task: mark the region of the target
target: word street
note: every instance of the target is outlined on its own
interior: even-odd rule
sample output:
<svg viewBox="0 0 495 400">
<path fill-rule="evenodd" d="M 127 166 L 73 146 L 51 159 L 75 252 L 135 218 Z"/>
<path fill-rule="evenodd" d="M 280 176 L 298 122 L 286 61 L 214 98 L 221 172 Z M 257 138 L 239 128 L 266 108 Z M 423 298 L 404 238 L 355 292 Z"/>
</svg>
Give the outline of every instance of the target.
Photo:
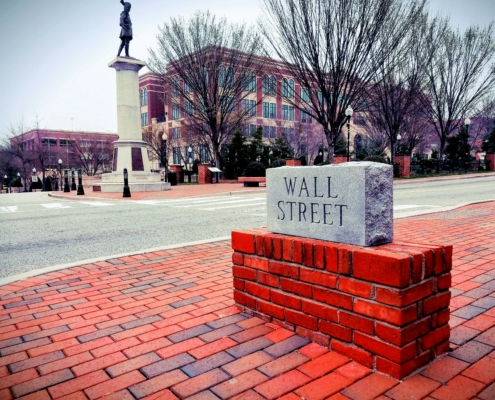
<svg viewBox="0 0 495 400">
<path fill-rule="evenodd" d="M 287 196 L 293 197 L 297 197 L 299 201 L 278 201 L 278 210 L 279 208 L 278 220 L 283 221 L 287 219 L 290 221 L 305 222 L 315 224 L 334 225 L 334 218 L 337 218 L 337 222 L 338 226 L 343 226 L 344 216 L 344 210 L 349 207 L 344 204 L 314 202 L 308 199 L 314 198 L 315 199 L 338 199 L 338 194 L 332 192 L 332 179 L 329 175 L 325 178 L 314 176 L 307 180 L 304 176 L 298 182 L 298 177 L 290 178 L 284 177 L 285 187 Z"/>
</svg>

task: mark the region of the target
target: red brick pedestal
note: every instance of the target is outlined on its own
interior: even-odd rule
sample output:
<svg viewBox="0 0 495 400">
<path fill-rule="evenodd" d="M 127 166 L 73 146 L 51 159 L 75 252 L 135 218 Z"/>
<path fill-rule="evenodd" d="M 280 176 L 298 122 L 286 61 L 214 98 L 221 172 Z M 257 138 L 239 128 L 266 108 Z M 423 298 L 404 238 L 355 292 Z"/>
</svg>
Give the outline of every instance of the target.
<svg viewBox="0 0 495 400">
<path fill-rule="evenodd" d="M 394 243 L 377 247 L 367 248 L 270 233 L 265 230 L 232 232 L 234 291 L 234 298 L 238 307 L 293 330 L 298 334 L 324 345 L 369 367 L 399 379 L 406 377 L 449 349 L 450 326 L 448 326 L 452 259 L 452 246 Z"/>
<path fill-rule="evenodd" d="M 301 166 L 302 163 L 301 160 L 297 159 L 287 159 L 286 162 L 286 166 L 290 166 L 293 167 L 297 166 Z"/>
<path fill-rule="evenodd" d="M 183 170 L 183 167 L 180 165 L 171 165 L 170 164 L 169 169 L 176 174 L 177 178 L 177 183 L 180 183 L 181 181 L 181 174 Z"/>
<path fill-rule="evenodd" d="M 404 178 L 409 178 L 410 176 L 410 167 L 411 157 L 409 156 L 395 156 L 395 163 L 400 165 L 399 166 L 399 177 Z"/>
<path fill-rule="evenodd" d="M 202 164 L 198 166 L 198 184 L 211 184 L 211 171 L 207 168 L 210 167 L 210 164 Z"/>
<path fill-rule="evenodd" d="M 334 156 L 333 160 L 333 164 L 337 164 L 346 163 L 347 161 L 347 156 Z"/>
<path fill-rule="evenodd" d="M 495 154 L 489 154 L 487 153 L 484 160 L 489 161 L 488 168 L 488 170 L 492 171 L 495 170 Z"/>
</svg>

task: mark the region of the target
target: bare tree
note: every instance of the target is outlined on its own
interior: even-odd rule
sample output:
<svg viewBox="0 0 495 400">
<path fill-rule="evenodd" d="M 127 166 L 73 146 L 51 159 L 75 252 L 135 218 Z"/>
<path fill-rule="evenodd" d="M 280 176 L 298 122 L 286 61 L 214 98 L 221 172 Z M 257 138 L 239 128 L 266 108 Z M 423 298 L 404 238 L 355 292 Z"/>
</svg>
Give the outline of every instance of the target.
<svg viewBox="0 0 495 400">
<path fill-rule="evenodd" d="M 408 146 L 414 148 L 419 139 L 420 131 L 416 130 L 421 109 L 424 105 L 424 81 L 422 71 L 422 64 L 430 59 L 431 55 L 427 53 L 426 41 L 427 14 L 423 13 L 415 20 L 411 30 L 397 44 L 396 51 L 389 55 L 385 55 L 381 63 L 377 62 L 377 68 L 375 72 L 375 81 L 368 86 L 367 105 L 368 117 L 374 125 L 387 135 L 392 163 L 395 158 L 397 137 L 400 134 L 404 140 L 402 141 L 403 149 L 407 139 Z"/>
<path fill-rule="evenodd" d="M 142 134 L 143 139 L 148 145 L 148 149 L 150 154 L 150 158 L 159 161 L 164 168 L 166 174 L 168 167 L 168 158 L 169 150 L 170 146 L 167 146 L 167 140 L 162 139 L 165 133 L 164 129 L 158 126 L 157 124 L 152 124 L 151 129 L 147 128 L 143 129 Z"/>
<path fill-rule="evenodd" d="M 323 128 L 329 148 L 328 156 L 331 161 L 335 143 L 347 119 L 345 113 L 346 108 L 351 105 L 357 111 L 366 111 L 364 99 L 368 86 L 376 76 L 376 71 L 385 58 L 396 53 L 398 45 L 414 24 L 415 19 L 422 14 L 425 0 L 411 0 L 405 6 L 401 0 L 264 0 L 267 20 L 260 22 L 261 31 L 268 42 L 272 53 L 282 61 L 283 67 L 279 67 L 279 74 L 284 74 L 282 68 L 286 69 L 302 87 L 302 91 L 283 96 L 284 100 L 302 111 L 308 110 L 312 116 Z"/>
<path fill-rule="evenodd" d="M 10 172 L 11 178 L 14 178 L 18 172 L 24 181 L 24 191 L 27 191 L 27 183 L 30 179 L 32 169 L 35 165 L 36 159 L 35 153 L 28 142 L 26 137 L 24 134 L 26 128 L 23 120 L 22 119 L 16 124 L 12 124 L 8 127 L 6 137 L 3 146 L 3 153 L 7 160 L 5 164 L 6 172 Z"/>
<path fill-rule="evenodd" d="M 181 18 L 171 18 L 170 22 L 159 28 L 157 51 L 151 49 L 148 67 L 161 78 L 168 92 L 164 103 L 172 107 L 172 119 L 186 118 L 189 129 L 207 138 L 217 167 L 220 163 L 222 145 L 228 143 L 235 130 L 239 129 L 250 116 L 250 107 L 241 107 L 242 101 L 250 98 L 251 92 L 256 92 L 257 85 L 256 78 L 263 65 L 259 55 L 261 47 L 261 41 L 254 30 L 244 24 L 229 24 L 225 18 L 218 19 L 208 12 L 197 12 L 188 20 Z"/>
<path fill-rule="evenodd" d="M 427 91 L 428 97 L 424 98 L 426 116 L 433 126 L 440 142 L 440 160 L 442 159 L 448 136 L 452 133 L 457 131 L 465 118 L 474 116 L 482 104 L 493 92 L 495 85 L 495 67 L 493 63 L 495 54 L 495 43 L 493 37 L 493 23 L 484 29 L 478 26 L 471 26 L 464 32 L 451 28 L 449 18 L 436 17 L 430 24 L 426 42 L 432 57 L 430 62 L 424 63 L 424 71 L 427 81 Z"/>
<path fill-rule="evenodd" d="M 105 166 L 109 167 L 114 145 L 108 141 L 99 141 L 88 139 L 83 139 L 79 141 L 75 140 L 72 141 L 73 145 L 73 153 L 72 162 L 76 169 L 80 169 L 88 176 L 93 176 L 100 172 L 105 172 Z"/>
</svg>

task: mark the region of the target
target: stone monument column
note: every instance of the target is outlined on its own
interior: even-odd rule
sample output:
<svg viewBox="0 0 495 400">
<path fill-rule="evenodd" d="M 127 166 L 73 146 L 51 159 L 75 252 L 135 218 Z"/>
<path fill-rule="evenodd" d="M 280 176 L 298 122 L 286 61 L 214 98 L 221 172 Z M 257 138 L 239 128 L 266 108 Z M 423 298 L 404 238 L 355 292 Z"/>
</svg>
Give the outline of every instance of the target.
<svg viewBox="0 0 495 400">
<path fill-rule="evenodd" d="M 139 98 L 139 70 L 146 65 L 143 61 L 137 59 L 124 57 L 117 57 L 107 65 L 116 70 L 117 96 L 117 115 L 119 140 L 114 143 L 113 173 L 102 175 L 101 192 L 118 192 L 122 191 L 124 168 L 127 168 L 130 191 L 154 191 L 170 189 L 170 183 L 161 182 L 160 173 L 151 173 L 151 165 L 149 160 L 147 143 L 142 140 L 140 103 Z"/>
</svg>

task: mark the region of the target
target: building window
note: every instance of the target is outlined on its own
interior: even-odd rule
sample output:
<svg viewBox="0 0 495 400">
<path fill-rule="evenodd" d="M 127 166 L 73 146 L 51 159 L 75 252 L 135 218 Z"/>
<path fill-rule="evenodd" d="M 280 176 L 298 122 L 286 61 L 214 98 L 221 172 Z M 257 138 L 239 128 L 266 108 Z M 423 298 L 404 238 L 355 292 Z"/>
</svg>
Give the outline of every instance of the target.
<svg viewBox="0 0 495 400">
<path fill-rule="evenodd" d="M 148 113 L 142 113 L 141 116 L 141 124 L 143 127 L 148 125 Z"/>
<path fill-rule="evenodd" d="M 172 139 L 180 139 L 181 137 L 181 131 L 180 127 L 175 127 L 173 128 L 172 129 Z"/>
<path fill-rule="evenodd" d="M 219 100 L 220 102 L 220 106 L 222 110 L 228 113 L 234 111 L 234 104 L 233 97 L 227 96 L 220 96 Z"/>
<path fill-rule="evenodd" d="M 185 112 L 186 116 L 193 116 L 194 114 L 194 106 L 192 102 L 188 100 L 185 100 Z"/>
<path fill-rule="evenodd" d="M 273 76 L 268 77 L 266 74 L 263 78 L 262 87 L 263 85 L 263 93 L 271 96 L 275 96 L 276 94 L 276 78 Z"/>
<path fill-rule="evenodd" d="M 192 91 L 192 89 L 189 84 L 185 81 L 184 82 L 184 92 L 187 93 L 191 93 Z"/>
<path fill-rule="evenodd" d="M 307 102 L 311 101 L 310 100 L 309 91 L 309 89 L 305 88 L 301 88 L 301 94 L 300 96 L 302 101 Z"/>
<path fill-rule="evenodd" d="M 148 92 L 146 88 L 144 88 L 140 93 L 140 105 L 143 106 L 147 106 L 148 104 Z"/>
<path fill-rule="evenodd" d="M 243 75 L 243 90 L 246 91 L 252 92 L 256 92 L 256 77 L 254 73 L 250 72 L 244 72 Z"/>
<path fill-rule="evenodd" d="M 264 127 L 263 128 L 263 137 L 265 138 L 269 138 L 273 139 L 276 138 L 276 127 L 274 126 L 266 126 Z"/>
<path fill-rule="evenodd" d="M 182 164 L 181 163 L 182 158 L 181 155 L 181 151 L 180 147 L 175 147 L 171 150 L 173 150 L 173 164 L 178 165 Z"/>
<path fill-rule="evenodd" d="M 43 146 L 52 147 L 56 147 L 57 145 L 57 139 L 43 138 L 41 140 L 41 145 Z M 62 142 L 62 140 L 59 141 Z M 62 145 L 61 143 L 60 145 Z"/>
<path fill-rule="evenodd" d="M 210 160 L 210 154 L 209 149 L 207 146 L 201 145 L 200 147 L 199 145 L 199 150 L 200 162 L 203 163 L 208 163 Z"/>
<path fill-rule="evenodd" d="M 304 123 L 311 123 L 312 121 L 312 119 L 308 109 L 305 110 L 300 112 L 301 118 L 301 122 Z"/>
<path fill-rule="evenodd" d="M 180 94 L 180 79 L 178 78 L 174 78 L 173 80 L 172 78 L 171 85 L 172 97 L 178 97 Z"/>
<path fill-rule="evenodd" d="M 73 147 L 75 143 L 74 140 L 60 139 L 60 146 L 63 147 Z"/>
<path fill-rule="evenodd" d="M 242 107 L 242 111 L 246 113 L 249 116 L 256 116 L 256 102 L 255 100 L 251 100 L 243 99 L 241 103 Z"/>
<path fill-rule="evenodd" d="M 263 118 L 268 118 L 275 119 L 276 117 L 276 104 L 274 103 L 263 102 Z"/>
<path fill-rule="evenodd" d="M 234 71 L 232 67 L 226 68 L 222 65 L 219 70 L 219 86 L 222 87 L 232 87 L 234 84 Z"/>
<path fill-rule="evenodd" d="M 88 140 L 80 140 L 80 146 L 83 148 L 87 148 L 91 147 L 92 141 Z"/>
<path fill-rule="evenodd" d="M 294 106 L 287 105 L 283 105 L 282 108 L 282 119 L 287 120 L 293 121 L 294 119 Z"/>
<path fill-rule="evenodd" d="M 177 120 L 181 118 L 180 113 L 180 109 L 179 105 L 173 105 L 172 108 L 172 120 Z"/>
<path fill-rule="evenodd" d="M 294 96 L 294 82 L 292 79 L 288 79 L 284 78 L 282 82 L 282 96 L 286 98 L 293 98 Z"/>
</svg>

